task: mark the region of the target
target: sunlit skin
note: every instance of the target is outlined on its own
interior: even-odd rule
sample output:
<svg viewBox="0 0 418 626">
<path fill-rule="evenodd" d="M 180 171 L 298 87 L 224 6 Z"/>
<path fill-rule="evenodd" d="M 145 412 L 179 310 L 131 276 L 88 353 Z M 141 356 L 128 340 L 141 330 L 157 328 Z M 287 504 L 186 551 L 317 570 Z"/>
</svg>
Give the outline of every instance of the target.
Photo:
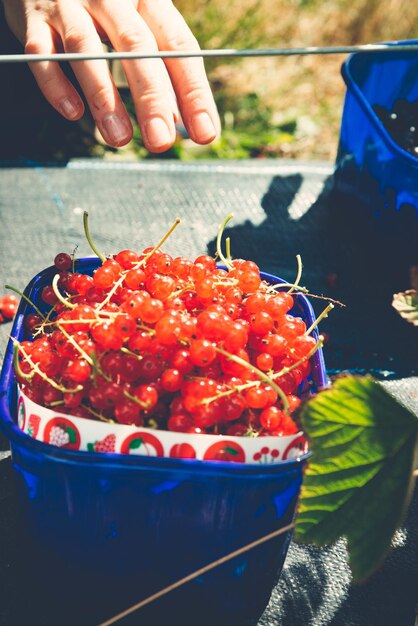
<svg viewBox="0 0 418 626">
<path fill-rule="evenodd" d="M 117 0 L 3 0 L 6 19 L 11 30 L 23 45 L 26 53 L 46 55 L 60 52 L 98 54 L 103 52 L 102 41 L 109 42 L 117 52 L 155 52 L 159 50 L 199 51 L 199 45 L 183 18 L 170 0 Z M 141 133 L 145 147 L 152 152 L 163 152 L 172 146 L 176 137 L 176 123 L 181 117 L 192 140 L 200 144 L 211 143 L 220 132 L 219 119 L 202 60 L 198 58 L 172 59 L 158 59 L 123 60 L 123 66 L 132 96 Z M 132 125 L 105 60 L 72 62 L 73 70 L 92 115 L 106 143 L 114 147 L 125 146 L 133 137 Z M 29 64 L 38 86 L 49 103 L 66 119 L 74 121 L 83 117 L 84 107 L 81 95 L 63 72 L 58 63 L 44 61 Z"/>
</svg>

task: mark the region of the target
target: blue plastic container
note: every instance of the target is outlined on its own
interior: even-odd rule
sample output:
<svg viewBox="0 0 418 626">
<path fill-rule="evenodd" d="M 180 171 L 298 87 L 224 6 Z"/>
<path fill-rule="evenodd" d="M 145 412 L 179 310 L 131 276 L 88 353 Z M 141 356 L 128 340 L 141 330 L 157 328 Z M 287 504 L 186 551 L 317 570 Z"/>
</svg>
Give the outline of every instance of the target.
<svg viewBox="0 0 418 626">
<path fill-rule="evenodd" d="M 342 66 L 342 75 L 347 86 L 341 126 L 340 139 L 335 172 L 335 184 L 336 188 L 358 199 L 378 215 L 395 215 L 405 205 L 413 206 L 418 214 L 418 158 L 402 148 L 392 139 L 373 109 L 373 105 L 381 105 L 391 110 L 395 100 L 402 99 L 412 102 L 418 99 L 418 51 L 404 51 L 396 50 L 396 44 L 409 43 L 418 44 L 418 40 L 409 42 L 393 42 L 393 49 L 384 52 L 356 53 L 350 56 Z"/>
<path fill-rule="evenodd" d="M 12 360 L 12 344 L 8 345 L 0 382 L 0 426 L 10 441 L 18 489 L 26 528 L 35 540 L 39 552 L 38 575 L 57 582 L 56 588 L 70 592 L 79 624 L 98 624 L 159 590 L 221 557 L 291 522 L 293 518 L 307 455 L 300 459 L 275 465 L 256 466 L 243 464 L 80 452 L 53 447 L 33 439 L 21 432 L 16 423 L 16 388 Z M 290 531 L 205 574 L 132 616 L 126 623 L 161 626 L 169 623 L 194 626 L 240 626 L 256 624 L 268 601 L 283 564 L 290 539 Z M 36 276 L 24 292 L 35 303 L 41 305 L 40 292 L 57 271 L 50 267 Z M 314 356 L 312 375 L 314 388 L 324 386 L 326 378 L 321 351 Z M 11 335 L 19 340 L 24 337 L 23 318 L 32 308 L 22 300 Z M 295 313 L 311 324 L 314 318 L 310 303 L 300 295 Z M 77 270 L 89 274 L 97 265 L 97 259 L 84 259 L 78 262 Z M 279 280 L 265 275 L 271 282 Z"/>
</svg>

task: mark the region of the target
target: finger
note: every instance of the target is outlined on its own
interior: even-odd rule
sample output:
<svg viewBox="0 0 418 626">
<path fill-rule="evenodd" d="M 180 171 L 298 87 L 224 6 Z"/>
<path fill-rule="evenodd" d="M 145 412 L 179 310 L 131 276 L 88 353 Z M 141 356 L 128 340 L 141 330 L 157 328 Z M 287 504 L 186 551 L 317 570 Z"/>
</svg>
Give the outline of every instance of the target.
<svg viewBox="0 0 418 626">
<path fill-rule="evenodd" d="M 219 118 L 209 84 L 205 72 L 203 60 L 198 58 L 188 58 L 184 59 L 164 59 L 175 90 L 183 120 L 192 139 L 198 143 L 207 144 L 214 139 L 220 130 Z M 139 5 L 140 13 L 153 32 L 160 50 L 193 51 L 199 50 L 199 45 L 183 18 L 174 6 L 170 0 L 142 0 Z"/>
<path fill-rule="evenodd" d="M 81 61 L 72 63 L 73 69 L 100 132 L 107 143 L 115 147 L 125 145 L 131 140 L 133 132 L 131 122 L 112 79 L 106 61 Z M 103 50 L 102 44 L 89 14 L 79 5 L 75 3 L 69 4 L 63 2 L 60 6 L 60 11 L 57 24 L 63 43 L 66 52 L 76 52 L 94 54 L 101 54 Z"/>
<path fill-rule="evenodd" d="M 51 105 L 68 120 L 77 120 L 84 114 L 84 105 L 82 100 L 73 85 L 67 78 L 61 69 L 58 63 L 47 61 L 29 63 L 30 68 L 41 91 Z M 25 53 L 30 54 L 51 54 L 56 52 L 53 33 L 47 23 L 37 19 L 28 19 L 27 38 L 25 48 Z"/>
<path fill-rule="evenodd" d="M 135 106 L 138 121 L 146 148 L 154 152 L 160 152 L 169 148 L 174 142 L 176 134 L 175 127 L 176 108 L 167 71 L 161 59 L 141 59 L 137 60 L 124 61 L 123 65 Z M 138 13 L 130 0 L 115 12 L 113 0 L 105 0 L 99 4 L 100 10 L 97 17 L 107 33 L 115 49 L 119 51 L 141 51 L 152 52 L 157 50 L 156 42 L 150 30 Z"/>
</svg>

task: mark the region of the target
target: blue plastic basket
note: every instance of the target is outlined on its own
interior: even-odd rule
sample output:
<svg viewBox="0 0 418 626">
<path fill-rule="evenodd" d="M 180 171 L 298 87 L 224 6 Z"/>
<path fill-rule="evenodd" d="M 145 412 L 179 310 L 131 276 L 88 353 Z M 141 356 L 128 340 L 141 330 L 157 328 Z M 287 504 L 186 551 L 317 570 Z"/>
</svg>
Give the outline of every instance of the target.
<svg viewBox="0 0 418 626">
<path fill-rule="evenodd" d="M 75 602 L 79 602 L 79 624 L 97 624 L 168 585 L 223 556 L 291 522 L 293 518 L 307 456 L 280 464 L 259 466 L 231 463 L 81 452 L 51 446 L 30 438 L 19 429 L 16 422 L 16 385 L 13 370 L 11 342 L 5 357 L 0 383 L 0 426 L 10 441 L 20 500 L 27 529 L 36 540 L 42 559 L 37 567 L 40 576 L 58 579 L 60 588 L 77 588 L 86 590 Z M 268 601 L 283 564 L 290 539 L 290 531 L 194 580 L 135 616 L 137 623 L 155 626 L 171 623 L 194 626 L 238 626 L 256 624 Z M 38 274 L 27 287 L 25 295 L 41 307 L 41 289 L 51 281 L 56 269 L 51 267 Z M 322 354 L 319 350 L 313 357 L 312 381 L 314 389 L 327 383 Z M 24 316 L 33 310 L 22 300 L 11 334 L 20 341 L 24 336 Z M 315 318 L 307 298 L 298 296 L 295 312 L 310 325 Z M 77 263 L 77 270 L 90 274 L 97 265 L 97 260 L 83 259 Z M 276 278 L 264 275 L 269 280 L 277 282 Z"/>
<path fill-rule="evenodd" d="M 336 188 L 358 199 L 378 215 L 395 215 L 405 205 L 413 206 L 418 213 L 418 158 L 402 148 L 392 139 L 373 109 L 373 105 L 381 105 L 390 110 L 397 99 L 404 99 L 410 102 L 418 100 L 418 51 L 396 51 L 396 45 L 409 42 L 392 42 L 393 49 L 384 52 L 356 53 L 350 56 L 342 66 L 342 75 L 347 86 L 341 126 L 340 140 L 336 164 L 335 179 Z M 418 43 L 417 39 L 408 43 Z"/>
</svg>

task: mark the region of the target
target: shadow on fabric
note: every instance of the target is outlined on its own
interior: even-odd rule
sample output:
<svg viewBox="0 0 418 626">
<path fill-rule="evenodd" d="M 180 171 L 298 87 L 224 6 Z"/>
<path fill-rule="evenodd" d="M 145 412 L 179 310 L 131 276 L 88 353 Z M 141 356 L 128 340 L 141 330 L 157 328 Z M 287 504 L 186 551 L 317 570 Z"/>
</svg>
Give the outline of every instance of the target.
<svg viewBox="0 0 418 626">
<path fill-rule="evenodd" d="M 326 361 L 329 369 L 369 371 L 406 375 L 414 373 L 417 367 L 418 334 L 415 328 L 401 319 L 391 306 L 392 294 L 410 288 L 410 272 L 412 266 L 418 265 L 418 224 L 413 207 L 404 205 L 399 212 L 377 218 L 370 207 L 363 206 L 353 197 L 336 192 L 333 187 L 333 177 L 327 178 L 321 192 L 299 219 L 292 218 L 288 210 L 301 190 L 303 178 L 300 174 L 285 176 L 274 176 L 261 201 L 261 205 L 265 212 L 265 220 L 257 226 L 249 222 L 227 228 L 225 235 L 231 238 L 233 257 L 253 260 L 265 271 L 279 276 L 288 281 L 294 281 L 297 269 L 296 255 L 301 254 L 304 268 L 301 284 L 313 293 L 345 303 L 344 309 L 337 307 L 321 325 L 321 330 L 329 335 L 329 342 L 326 348 Z M 316 298 L 311 300 L 317 314 L 326 306 L 326 301 Z M 209 248 L 212 254 L 215 249 L 215 241 L 210 241 Z"/>
</svg>

